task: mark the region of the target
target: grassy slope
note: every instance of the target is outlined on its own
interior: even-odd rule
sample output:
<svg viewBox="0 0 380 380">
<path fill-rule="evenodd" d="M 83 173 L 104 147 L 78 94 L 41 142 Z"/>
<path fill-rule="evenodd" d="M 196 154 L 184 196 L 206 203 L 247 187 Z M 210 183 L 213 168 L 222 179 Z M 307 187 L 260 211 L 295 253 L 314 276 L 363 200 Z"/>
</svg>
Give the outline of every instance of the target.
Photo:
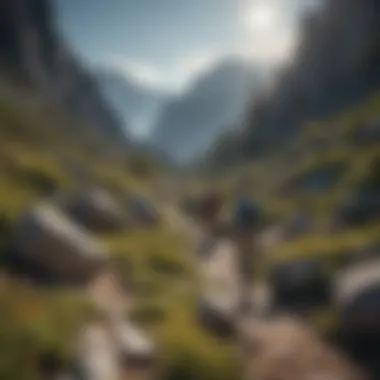
<svg viewBox="0 0 380 380">
<path fill-rule="evenodd" d="M 322 257 L 330 270 L 335 271 L 351 258 L 347 255 L 351 252 L 380 244 L 380 221 L 376 221 L 357 227 L 349 227 L 338 230 L 332 229 L 336 208 L 343 200 L 364 183 L 370 174 L 371 164 L 380 157 L 379 143 L 374 143 L 368 147 L 357 147 L 349 137 L 354 130 L 367 123 L 380 120 L 380 93 L 371 97 L 355 108 L 326 120 L 317 121 L 305 126 L 302 133 L 287 146 L 279 148 L 276 154 L 232 168 L 211 182 L 203 179 L 203 187 L 216 186 L 223 190 L 227 197 L 227 215 L 232 205 L 236 194 L 241 184 L 249 188 L 254 198 L 260 203 L 269 224 L 285 223 L 300 211 L 306 211 L 311 214 L 314 227 L 312 232 L 281 243 L 273 247 L 266 257 L 270 258 L 261 270 L 280 260 L 290 260 L 303 257 Z M 287 184 L 319 169 L 332 167 L 337 164 L 343 166 L 342 176 L 329 188 L 317 194 L 309 194 L 303 190 L 286 194 L 282 190 Z M 311 316 L 313 323 L 324 332 L 334 327 L 336 322 L 333 310 L 322 310 Z M 331 145 L 324 148 L 315 146 L 318 139 L 330 139 Z"/>
<path fill-rule="evenodd" d="M 228 347 L 223 347 L 197 326 L 195 318 L 197 288 L 192 283 L 195 274 L 193 264 L 186 259 L 185 244 L 179 236 L 174 235 L 164 223 L 157 229 L 142 231 L 127 231 L 111 236 L 99 236 L 109 249 L 121 276 L 133 284 L 136 300 L 133 318 L 151 333 L 161 347 L 163 355 L 162 368 L 165 378 L 176 379 L 233 380 L 237 372 L 235 362 Z M 43 197 L 48 197 L 57 191 L 75 188 L 76 174 L 70 168 L 73 164 L 94 182 L 106 187 L 117 197 L 123 197 L 131 192 L 141 192 L 151 195 L 151 178 L 142 178 L 133 174 L 135 166 L 114 154 L 110 155 L 108 147 L 96 138 L 76 134 L 75 125 L 47 113 L 45 109 L 25 103 L 14 103 L 5 98 L 0 98 L 0 255 L 3 259 L 8 251 L 10 232 L 16 219 L 27 207 Z M 60 290 L 36 291 L 10 277 L 5 270 L 0 282 L 0 308 L 7 311 L 0 316 L 0 378 L 33 380 L 40 378 L 38 363 L 48 355 L 54 355 L 63 366 L 70 360 L 72 343 L 78 327 L 97 311 L 77 292 Z"/>
<path fill-rule="evenodd" d="M 316 231 L 308 236 L 304 236 L 294 241 L 284 243 L 283 247 L 276 247 L 276 253 L 280 256 L 292 256 L 308 255 L 312 252 L 337 253 L 350 248 L 356 248 L 380 241 L 378 233 L 380 225 L 374 222 L 362 227 L 349 229 L 334 233 L 326 233 L 333 223 L 334 212 L 339 203 L 347 197 L 365 181 L 370 172 L 371 164 L 380 157 L 379 143 L 366 147 L 359 147 L 352 144 L 348 137 L 351 132 L 362 125 L 380 119 L 380 94 L 372 97 L 356 108 L 328 120 L 312 123 L 304 128 L 302 133 L 289 146 L 279 149 L 276 154 L 253 163 L 248 163 L 243 167 L 231 169 L 231 174 L 223 177 L 221 185 L 227 190 L 227 194 L 233 199 L 233 195 L 242 179 L 245 183 L 249 183 L 253 195 L 260 203 L 272 221 L 283 222 L 290 219 L 298 211 L 305 210 L 311 213 Z M 281 188 L 292 181 L 321 168 L 334 166 L 336 164 L 343 164 L 344 168 L 343 174 L 332 187 L 318 194 L 308 194 L 301 190 L 289 195 L 281 193 Z M 331 146 L 324 149 L 318 149 L 313 146 L 316 138 L 330 138 L 332 142 Z"/>
</svg>

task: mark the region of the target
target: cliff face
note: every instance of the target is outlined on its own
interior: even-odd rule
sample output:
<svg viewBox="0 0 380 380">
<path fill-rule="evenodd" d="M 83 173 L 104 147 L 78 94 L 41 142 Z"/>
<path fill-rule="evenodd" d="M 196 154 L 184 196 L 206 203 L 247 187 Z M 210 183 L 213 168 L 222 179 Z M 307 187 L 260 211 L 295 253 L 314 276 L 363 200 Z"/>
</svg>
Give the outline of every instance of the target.
<svg viewBox="0 0 380 380">
<path fill-rule="evenodd" d="M 269 153 L 279 145 L 285 143 L 297 133 L 301 125 L 306 121 L 327 116 L 353 104 L 380 87 L 380 3 L 376 0 L 361 1 L 355 0 L 327 0 L 325 6 L 320 13 L 310 16 L 303 21 L 301 42 L 294 61 L 290 67 L 285 69 L 278 78 L 277 86 L 272 93 L 254 104 L 247 122 L 248 126 L 242 142 L 244 154 L 248 156 L 255 156 Z"/>
<path fill-rule="evenodd" d="M 55 30 L 53 9 L 50 0 L 3 0 L 0 4 L 0 69 L 5 76 L 10 77 L 16 84 L 31 87 L 51 102 L 62 107 L 78 118 L 82 122 L 93 126 L 106 137 L 116 141 L 127 141 L 119 122 L 99 93 L 96 82 L 85 70 Z"/>
</svg>

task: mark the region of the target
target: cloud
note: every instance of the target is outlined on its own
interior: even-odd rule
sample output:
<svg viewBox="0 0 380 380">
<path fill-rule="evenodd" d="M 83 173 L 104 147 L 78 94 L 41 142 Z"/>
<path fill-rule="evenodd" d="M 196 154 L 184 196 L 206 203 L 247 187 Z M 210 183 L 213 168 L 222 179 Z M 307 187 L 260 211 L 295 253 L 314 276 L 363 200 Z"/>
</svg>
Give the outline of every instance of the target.
<svg viewBox="0 0 380 380">
<path fill-rule="evenodd" d="M 212 49 L 193 50 L 184 55 L 172 57 L 171 61 L 164 65 L 157 61 L 147 61 L 136 58 L 128 58 L 124 56 L 113 56 L 105 59 L 105 65 L 115 68 L 127 76 L 148 87 L 168 90 L 177 93 L 184 92 L 198 75 L 208 69 L 224 57 L 233 55 L 238 56 L 263 68 L 270 72 L 291 60 L 298 43 L 299 33 L 298 29 L 300 18 L 305 10 L 316 7 L 321 4 L 323 0 L 233 0 L 239 2 L 236 27 L 238 31 L 235 45 L 224 46 L 224 51 Z"/>
<path fill-rule="evenodd" d="M 109 58 L 101 65 L 114 69 L 128 77 L 145 86 L 155 88 L 168 90 L 174 92 L 184 92 L 192 82 L 200 73 L 205 71 L 219 60 L 221 55 L 209 52 L 194 52 L 192 53 L 175 59 L 168 65 L 161 67 L 143 61 L 133 60 L 115 56 Z"/>
<path fill-rule="evenodd" d="M 178 72 L 188 77 L 187 81 L 197 76 L 201 73 L 205 71 L 212 66 L 221 58 L 222 54 L 218 54 L 214 52 L 197 52 L 180 58 L 175 64 Z"/>
<path fill-rule="evenodd" d="M 159 69 L 153 65 L 146 62 L 126 59 L 125 57 L 116 56 L 112 56 L 104 60 L 100 65 L 117 71 L 123 74 L 141 84 L 150 87 L 160 87 L 165 84 L 165 82 Z"/>
</svg>

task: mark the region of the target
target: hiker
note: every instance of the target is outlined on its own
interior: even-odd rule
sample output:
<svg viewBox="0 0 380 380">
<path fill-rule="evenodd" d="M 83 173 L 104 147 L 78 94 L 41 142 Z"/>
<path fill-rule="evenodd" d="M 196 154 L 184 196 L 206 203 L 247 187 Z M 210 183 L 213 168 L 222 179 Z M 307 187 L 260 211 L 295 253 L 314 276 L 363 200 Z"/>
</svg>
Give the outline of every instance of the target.
<svg viewBox="0 0 380 380">
<path fill-rule="evenodd" d="M 244 312 L 250 310 L 252 297 L 251 293 L 255 256 L 257 256 L 257 252 L 255 252 L 255 236 L 258 228 L 259 220 L 259 209 L 255 203 L 244 195 L 238 202 L 235 209 L 232 223 L 233 237 L 237 247 L 239 276 L 241 289 L 239 293 L 241 298 L 239 303 L 240 311 Z"/>
<path fill-rule="evenodd" d="M 202 253 L 210 252 L 216 240 L 216 235 L 220 221 L 220 216 L 224 201 L 222 195 L 216 192 L 208 192 L 200 201 L 198 207 L 198 215 L 202 228 L 205 232 L 206 239 L 201 244 L 201 249 Z"/>
</svg>

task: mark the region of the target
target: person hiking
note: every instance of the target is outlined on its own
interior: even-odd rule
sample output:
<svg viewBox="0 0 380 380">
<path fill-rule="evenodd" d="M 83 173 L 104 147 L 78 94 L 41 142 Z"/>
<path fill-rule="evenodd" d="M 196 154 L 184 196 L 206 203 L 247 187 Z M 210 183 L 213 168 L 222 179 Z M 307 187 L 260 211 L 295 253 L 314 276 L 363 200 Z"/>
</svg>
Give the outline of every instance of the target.
<svg viewBox="0 0 380 380">
<path fill-rule="evenodd" d="M 257 252 L 255 252 L 255 236 L 259 225 L 260 213 L 259 208 L 248 196 L 242 196 L 237 203 L 234 212 L 232 224 L 233 238 L 237 247 L 237 256 L 240 284 L 240 295 L 239 310 L 244 313 L 245 312 L 251 310 L 251 291 L 253 278 L 253 274 L 255 262 L 255 256 L 257 256 Z"/>
<path fill-rule="evenodd" d="M 209 192 L 199 201 L 198 215 L 202 228 L 205 233 L 205 240 L 201 242 L 200 253 L 204 254 L 210 252 L 216 240 L 216 235 L 218 227 L 220 220 L 220 214 L 223 207 L 224 201 L 222 195 L 216 192 Z"/>
</svg>

